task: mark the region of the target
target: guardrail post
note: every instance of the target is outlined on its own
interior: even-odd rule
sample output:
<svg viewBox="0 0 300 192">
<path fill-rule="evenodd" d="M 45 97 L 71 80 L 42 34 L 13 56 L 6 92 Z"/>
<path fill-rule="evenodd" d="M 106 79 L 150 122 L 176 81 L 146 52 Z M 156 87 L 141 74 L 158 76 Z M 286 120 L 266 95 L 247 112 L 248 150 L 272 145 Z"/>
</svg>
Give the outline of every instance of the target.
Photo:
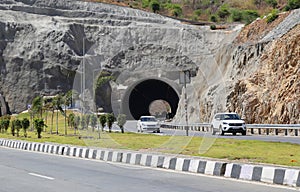
<svg viewBox="0 0 300 192">
<path fill-rule="evenodd" d="M 288 129 L 285 129 L 285 136 L 289 135 L 288 134 Z"/>
<path fill-rule="evenodd" d="M 258 134 L 261 135 L 261 128 L 258 128 Z"/>
<path fill-rule="evenodd" d="M 295 136 L 298 136 L 298 129 L 295 129 Z"/>
<path fill-rule="evenodd" d="M 275 129 L 275 135 L 278 135 L 278 129 Z"/>
<path fill-rule="evenodd" d="M 254 134 L 254 130 L 255 129 L 251 128 L 251 134 Z"/>
<path fill-rule="evenodd" d="M 269 129 L 266 129 L 266 134 L 269 135 Z"/>
</svg>

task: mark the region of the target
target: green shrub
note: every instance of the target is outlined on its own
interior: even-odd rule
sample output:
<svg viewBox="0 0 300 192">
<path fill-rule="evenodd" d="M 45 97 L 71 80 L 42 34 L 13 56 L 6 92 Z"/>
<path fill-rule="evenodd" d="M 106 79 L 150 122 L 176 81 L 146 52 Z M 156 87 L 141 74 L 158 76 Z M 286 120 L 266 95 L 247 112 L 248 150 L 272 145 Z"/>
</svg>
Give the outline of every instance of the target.
<svg viewBox="0 0 300 192">
<path fill-rule="evenodd" d="M 102 132 L 104 128 L 106 123 L 106 115 L 100 115 L 99 119 L 101 126 Z"/>
<path fill-rule="evenodd" d="M 216 25 L 211 25 L 210 28 L 212 30 L 216 30 Z"/>
<path fill-rule="evenodd" d="M 154 0 L 152 1 L 151 1 L 149 5 L 151 9 L 154 13 L 157 13 L 160 9 L 160 3 L 158 1 Z"/>
<path fill-rule="evenodd" d="M 202 10 L 200 9 L 198 9 L 194 11 L 193 14 L 193 15 L 200 16 L 202 14 Z"/>
<path fill-rule="evenodd" d="M 74 133 L 76 136 L 76 131 L 79 127 L 79 125 L 81 121 L 81 120 L 80 116 L 75 116 L 74 119 Z"/>
<path fill-rule="evenodd" d="M 146 8 L 149 7 L 149 2 L 150 4 L 149 0 L 142 0 L 142 8 Z"/>
<path fill-rule="evenodd" d="M 24 118 L 21 122 L 24 134 L 24 137 L 27 137 L 27 129 L 29 128 L 30 124 L 30 122 L 28 118 Z"/>
<path fill-rule="evenodd" d="M 34 126 L 37 131 L 38 138 L 41 138 L 41 132 L 42 132 L 44 127 L 46 126 L 43 119 L 35 119 L 34 122 Z"/>
<path fill-rule="evenodd" d="M 2 133 L 7 132 L 7 131 L 9 127 L 10 121 L 10 116 L 8 115 L 4 115 L 6 116 L 2 116 L 0 119 L 0 129 Z"/>
<path fill-rule="evenodd" d="M 237 9 L 233 9 L 230 11 L 231 13 L 230 17 L 231 15 L 231 20 L 234 22 L 242 21 L 243 19 L 243 15 L 241 11 Z"/>
<path fill-rule="evenodd" d="M 111 130 L 113 123 L 115 120 L 115 118 L 113 114 L 110 113 L 106 115 L 106 120 L 108 128 L 109 128 L 109 132 L 111 132 Z"/>
<path fill-rule="evenodd" d="M 16 119 L 15 122 L 14 127 L 15 125 L 15 129 L 17 132 L 17 137 L 19 137 L 19 132 L 22 128 L 22 124 L 20 120 L 18 119 Z"/>
<path fill-rule="evenodd" d="M 222 5 L 219 9 L 217 13 L 219 17 L 223 19 L 227 18 L 230 14 L 229 7 L 228 9 L 228 4 L 223 4 L 225 5 Z"/>
<path fill-rule="evenodd" d="M 172 10 L 172 15 L 176 17 L 178 17 L 182 16 L 182 9 L 180 5 L 176 4 L 174 4 Z"/>
<path fill-rule="evenodd" d="M 218 18 L 217 15 L 214 14 L 210 16 L 210 21 L 214 22 L 218 22 Z"/>
<path fill-rule="evenodd" d="M 84 128 L 85 130 L 86 124 L 86 116 L 84 115 L 82 115 L 80 123 L 82 131 Z"/>
<path fill-rule="evenodd" d="M 94 132 L 94 130 L 97 125 L 97 116 L 93 114 L 90 116 L 90 123 L 92 127 L 92 131 Z"/>
<path fill-rule="evenodd" d="M 267 15 L 266 20 L 267 18 L 267 23 L 271 23 L 272 22 L 277 18 L 278 18 L 278 13 L 279 11 L 275 9 L 274 10 L 273 9 L 271 13 Z"/>
<path fill-rule="evenodd" d="M 286 11 L 296 9 L 300 8 L 300 0 L 288 0 L 287 5 L 285 8 L 285 10 L 288 10 Z"/>
<path fill-rule="evenodd" d="M 124 133 L 124 126 L 126 122 L 126 115 L 124 114 L 119 114 L 117 118 L 117 122 L 119 127 L 120 127 L 122 133 Z"/>
<path fill-rule="evenodd" d="M 274 8 L 278 5 L 278 4 L 277 0 L 265 0 L 266 3 Z"/>
<path fill-rule="evenodd" d="M 12 120 L 11 126 L 11 130 L 12 136 L 15 136 L 15 121 L 17 120 Z"/>
<path fill-rule="evenodd" d="M 245 10 L 242 12 L 243 22 L 246 22 L 244 23 L 249 24 L 253 21 L 259 17 L 259 15 L 257 11 L 255 10 Z"/>
</svg>

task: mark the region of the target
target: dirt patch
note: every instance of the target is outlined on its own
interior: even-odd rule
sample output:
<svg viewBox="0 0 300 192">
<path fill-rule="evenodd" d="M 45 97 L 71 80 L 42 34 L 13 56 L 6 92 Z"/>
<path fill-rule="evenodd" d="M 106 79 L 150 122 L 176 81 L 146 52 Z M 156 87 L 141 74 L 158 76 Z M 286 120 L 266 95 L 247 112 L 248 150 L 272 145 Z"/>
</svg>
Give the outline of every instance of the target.
<svg viewBox="0 0 300 192">
<path fill-rule="evenodd" d="M 244 27 L 243 29 L 237 38 L 236 37 L 235 43 L 239 44 L 248 43 L 255 43 L 260 40 L 267 34 L 271 31 L 285 19 L 290 13 L 291 12 L 286 12 L 279 14 L 278 18 L 272 22 L 268 24 L 266 18 L 262 19 L 259 19 Z"/>
</svg>

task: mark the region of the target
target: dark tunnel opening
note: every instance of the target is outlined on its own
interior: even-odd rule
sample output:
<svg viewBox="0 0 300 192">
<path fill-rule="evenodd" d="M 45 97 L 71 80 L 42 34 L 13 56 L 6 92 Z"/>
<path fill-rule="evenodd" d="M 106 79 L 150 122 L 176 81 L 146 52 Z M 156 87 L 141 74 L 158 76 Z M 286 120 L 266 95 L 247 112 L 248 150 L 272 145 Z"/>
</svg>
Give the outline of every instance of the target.
<svg viewBox="0 0 300 192">
<path fill-rule="evenodd" d="M 129 99 L 129 105 L 130 113 L 132 114 L 133 118 L 137 120 L 141 116 L 146 115 L 150 115 L 149 108 L 150 105 L 153 101 L 158 100 L 163 100 L 169 103 L 169 104 L 171 108 L 171 114 L 168 114 L 169 117 L 173 117 L 175 114 L 177 110 L 178 106 L 179 98 L 176 92 L 171 86 L 164 82 L 159 80 L 153 79 L 149 79 L 151 80 L 146 80 L 136 85 L 130 94 Z"/>
</svg>

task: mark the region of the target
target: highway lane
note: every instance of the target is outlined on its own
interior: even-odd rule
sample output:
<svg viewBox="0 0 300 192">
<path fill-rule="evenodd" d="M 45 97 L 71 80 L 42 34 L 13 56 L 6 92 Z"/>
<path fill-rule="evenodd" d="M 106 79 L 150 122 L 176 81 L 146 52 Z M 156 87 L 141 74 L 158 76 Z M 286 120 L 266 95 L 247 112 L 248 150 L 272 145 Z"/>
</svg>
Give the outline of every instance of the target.
<svg viewBox="0 0 300 192">
<path fill-rule="evenodd" d="M 272 142 L 287 142 L 296 144 L 300 144 L 300 136 L 276 136 L 268 135 L 270 136 L 262 135 L 245 135 L 247 136 L 238 135 L 234 136 L 230 134 L 222 136 L 220 135 L 214 136 L 210 133 L 209 132 L 189 131 L 189 135 L 191 136 L 202 137 L 209 137 L 226 138 L 230 139 L 247 140 L 256 140 Z M 156 135 L 178 135 L 185 136 L 187 131 L 183 130 L 162 129 L 161 129 L 161 133 Z M 125 131 L 132 132 L 137 132 L 136 125 L 137 121 L 129 121 L 124 125 Z M 115 128 L 116 131 L 119 128 Z"/>
<path fill-rule="evenodd" d="M 142 167 L 108 163 L 99 161 L 85 160 L 25 151 L 11 149 L 0 147 L 0 192 L 54 192 L 67 192 L 71 191 L 82 192 L 118 192 L 121 190 L 127 192 L 143 191 L 144 192 L 155 192 L 159 191 L 166 192 L 181 192 L 185 191 L 192 192 L 230 192 L 234 191 L 243 192 L 289 192 L 294 191 L 294 189 L 276 186 L 264 185 L 255 183 L 241 182 L 236 180 L 213 177 L 201 176 L 193 174 L 186 174 L 155 169 L 144 168 Z"/>
</svg>

